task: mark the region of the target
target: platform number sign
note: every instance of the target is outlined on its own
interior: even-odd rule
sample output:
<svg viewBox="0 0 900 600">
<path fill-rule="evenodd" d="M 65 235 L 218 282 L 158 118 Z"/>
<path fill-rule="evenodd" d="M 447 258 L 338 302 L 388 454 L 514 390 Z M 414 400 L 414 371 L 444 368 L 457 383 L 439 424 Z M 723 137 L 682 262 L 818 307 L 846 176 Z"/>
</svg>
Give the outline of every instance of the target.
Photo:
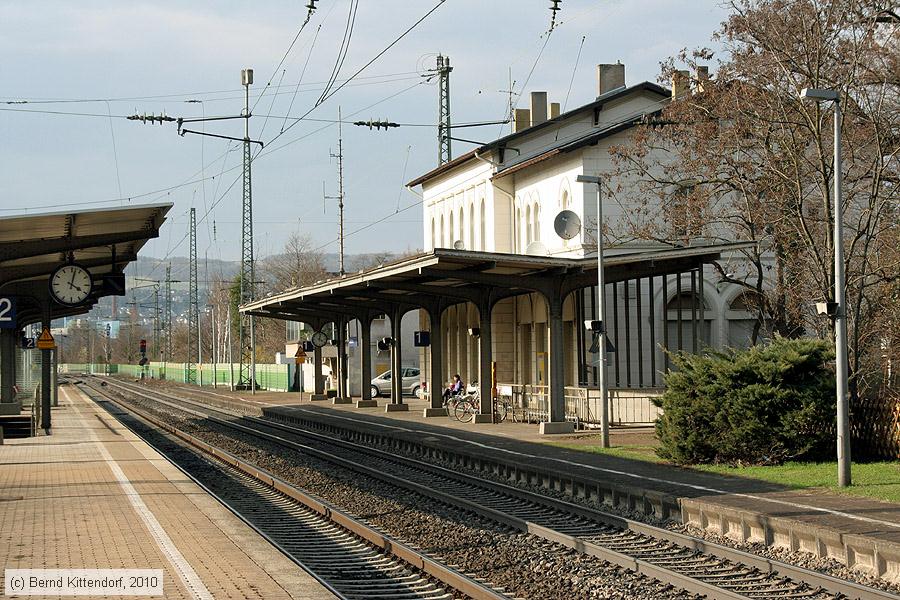
<svg viewBox="0 0 900 600">
<path fill-rule="evenodd" d="M 17 324 L 16 321 L 16 302 L 14 297 L 2 296 L 0 299 L 0 329 L 15 329 Z"/>
</svg>

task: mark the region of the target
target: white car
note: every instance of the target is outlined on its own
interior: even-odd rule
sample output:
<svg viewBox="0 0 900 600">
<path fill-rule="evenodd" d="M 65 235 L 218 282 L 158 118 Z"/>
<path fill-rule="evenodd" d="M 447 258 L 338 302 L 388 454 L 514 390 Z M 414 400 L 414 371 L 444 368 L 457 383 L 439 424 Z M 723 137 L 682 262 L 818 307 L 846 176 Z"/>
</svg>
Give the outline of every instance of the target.
<svg viewBox="0 0 900 600">
<path fill-rule="evenodd" d="M 416 368 L 402 368 L 402 389 L 404 395 L 412 395 L 420 398 L 421 392 L 420 369 Z M 391 396 L 392 376 L 392 371 L 388 370 L 371 380 L 371 391 L 372 397 L 387 396 Z"/>
</svg>

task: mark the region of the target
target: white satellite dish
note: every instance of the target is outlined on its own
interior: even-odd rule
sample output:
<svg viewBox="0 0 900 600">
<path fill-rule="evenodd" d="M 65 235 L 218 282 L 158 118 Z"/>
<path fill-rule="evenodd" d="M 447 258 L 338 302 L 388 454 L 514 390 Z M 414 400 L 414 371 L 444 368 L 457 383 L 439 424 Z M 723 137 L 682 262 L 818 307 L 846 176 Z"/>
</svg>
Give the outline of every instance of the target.
<svg viewBox="0 0 900 600">
<path fill-rule="evenodd" d="M 563 210 L 554 218 L 554 227 L 555 231 L 559 237 L 565 240 L 569 240 L 574 238 L 580 233 L 581 227 L 581 221 L 578 215 L 574 212 L 570 210 Z"/>
<path fill-rule="evenodd" d="M 549 251 L 547 247 L 540 241 L 534 241 L 527 246 L 525 250 L 525 255 L 538 256 L 549 256 Z"/>
<path fill-rule="evenodd" d="M 456 250 L 464 250 L 465 248 L 464 242 L 461 240 L 456 240 L 453 244 L 453 248 Z"/>
</svg>

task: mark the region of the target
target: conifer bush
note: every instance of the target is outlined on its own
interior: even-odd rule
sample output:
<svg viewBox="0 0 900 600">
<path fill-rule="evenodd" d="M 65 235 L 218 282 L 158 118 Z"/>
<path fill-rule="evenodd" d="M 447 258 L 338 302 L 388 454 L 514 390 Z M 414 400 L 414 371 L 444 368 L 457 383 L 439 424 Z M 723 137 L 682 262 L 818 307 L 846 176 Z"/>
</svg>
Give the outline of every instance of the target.
<svg viewBox="0 0 900 600">
<path fill-rule="evenodd" d="M 672 355 L 673 368 L 666 375 L 666 391 L 655 403 L 664 410 L 655 427 L 660 444 L 657 453 L 663 458 L 681 464 L 724 463 L 729 464 L 779 464 L 787 460 L 818 460 L 831 458 L 834 454 L 835 438 L 835 384 L 833 372 L 826 363 L 833 358 L 832 345 L 821 340 L 777 338 L 767 345 L 755 346 L 747 350 L 731 350 L 701 354 L 677 353 Z"/>
</svg>

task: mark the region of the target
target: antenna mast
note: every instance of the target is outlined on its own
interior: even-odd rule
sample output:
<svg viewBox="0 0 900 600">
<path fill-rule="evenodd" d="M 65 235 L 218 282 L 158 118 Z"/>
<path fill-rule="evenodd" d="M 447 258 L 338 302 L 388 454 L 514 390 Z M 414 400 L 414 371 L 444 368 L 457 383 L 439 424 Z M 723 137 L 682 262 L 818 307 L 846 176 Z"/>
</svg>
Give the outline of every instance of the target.
<svg viewBox="0 0 900 600">
<path fill-rule="evenodd" d="M 344 220 L 343 216 L 344 202 L 343 175 L 342 131 L 341 114 L 341 109 L 339 106 L 338 123 L 339 132 L 338 143 L 338 154 L 330 153 L 330 156 L 338 159 L 339 183 L 339 187 L 338 196 L 325 196 L 325 198 L 334 199 L 338 199 L 339 217 L 339 230 L 338 234 L 339 250 L 339 272 L 340 276 L 345 275 L 344 252 Z"/>
</svg>

